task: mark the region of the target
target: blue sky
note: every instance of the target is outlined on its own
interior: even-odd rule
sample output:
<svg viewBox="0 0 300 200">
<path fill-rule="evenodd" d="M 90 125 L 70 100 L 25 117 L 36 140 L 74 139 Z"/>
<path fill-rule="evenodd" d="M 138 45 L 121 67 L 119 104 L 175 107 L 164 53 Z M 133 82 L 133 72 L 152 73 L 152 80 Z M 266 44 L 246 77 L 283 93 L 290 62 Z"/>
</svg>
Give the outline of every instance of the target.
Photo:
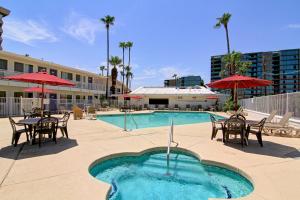
<svg viewBox="0 0 300 200">
<path fill-rule="evenodd" d="M 11 15 L 5 18 L 3 50 L 24 54 L 28 53 L 31 57 L 40 58 L 61 64 L 99 73 L 98 66 L 105 64 L 106 56 L 106 33 L 103 24 L 99 23 L 100 18 L 108 14 L 116 17 L 115 25 L 111 29 L 111 55 L 121 56 L 122 52 L 118 45 L 119 41 L 133 41 L 132 58 L 134 78 L 132 87 L 145 86 L 162 86 L 164 78 L 169 78 L 176 72 L 179 76 L 188 75 L 201 75 L 207 83 L 210 79 L 210 56 L 226 53 L 226 43 L 224 29 L 213 29 L 217 17 L 221 16 L 225 12 L 230 12 L 232 16 L 229 26 L 230 42 L 233 50 L 244 52 L 275 50 L 293 48 L 300 48 L 300 1 L 296 0 L 246 0 L 242 1 L 226 0 L 102 0 L 63 0 L 40 1 L 32 0 L 2 0 L 1 5 L 11 10 Z"/>
</svg>

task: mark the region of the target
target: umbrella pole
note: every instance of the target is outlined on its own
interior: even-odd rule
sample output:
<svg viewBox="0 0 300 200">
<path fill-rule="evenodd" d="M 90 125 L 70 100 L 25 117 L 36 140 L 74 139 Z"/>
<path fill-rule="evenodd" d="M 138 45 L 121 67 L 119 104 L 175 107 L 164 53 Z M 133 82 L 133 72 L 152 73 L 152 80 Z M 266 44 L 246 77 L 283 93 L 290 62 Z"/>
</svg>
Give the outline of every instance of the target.
<svg viewBox="0 0 300 200">
<path fill-rule="evenodd" d="M 238 110 L 237 106 L 238 108 L 237 101 L 237 84 L 235 81 L 235 84 L 234 91 L 235 89 L 234 94 L 234 108 L 236 112 Z"/>
<path fill-rule="evenodd" d="M 42 92 L 41 105 L 41 117 L 43 117 L 44 109 L 44 84 L 42 84 Z"/>
</svg>

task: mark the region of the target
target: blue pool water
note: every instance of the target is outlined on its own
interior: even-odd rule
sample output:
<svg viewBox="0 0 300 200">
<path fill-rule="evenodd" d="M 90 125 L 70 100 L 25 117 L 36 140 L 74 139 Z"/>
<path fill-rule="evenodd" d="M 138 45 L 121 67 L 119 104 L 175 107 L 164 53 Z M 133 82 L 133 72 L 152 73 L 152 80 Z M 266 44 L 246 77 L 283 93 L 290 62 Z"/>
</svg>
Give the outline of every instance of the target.
<svg viewBox="0 0 300 200">
<path fill-rule="evenodd" d="M 154 127 L 166 126 L 170 125 L 172 118 L 175 126 L 176 125 L 191 124 L 205 122 L 210 122 L 210 113 L 202 112 L 165 112 L 159 111 L 157 112 L 141 114 L 133 114 L 127 115 L 127 121 L 126 125 L 127 129 L 134 129 Z M 97 115 L 97 119 L 101 120 L 122 128 L 124 127 L 124 114 L 115 114 L 113 115 Z M 213 115 L 218 119 L 222 119 L 224 117 Z"/>
<path fill-rule="evenodd" d="M 225 198 L 230 199 L 245 196 L 253 191 L 253 185 L 245 178 L 237 173 L 227 169 L 211 165 L 204 164 L 197 158 L 190 154 L 184 153 L 180 151 L 172 151 L 170 158 L 169 167 L 167 166 L 166 153 L 161 151 L 153 151 L 137 156 L 126 156 L 118 157 L 106 160 L 99 163 L 90 168 L 91 175 L 100 180 L 111 184 L 112 188 L 108 197 L 109 200 L 171 200 L 206 200 L 209 198 Z"/>
</svg>

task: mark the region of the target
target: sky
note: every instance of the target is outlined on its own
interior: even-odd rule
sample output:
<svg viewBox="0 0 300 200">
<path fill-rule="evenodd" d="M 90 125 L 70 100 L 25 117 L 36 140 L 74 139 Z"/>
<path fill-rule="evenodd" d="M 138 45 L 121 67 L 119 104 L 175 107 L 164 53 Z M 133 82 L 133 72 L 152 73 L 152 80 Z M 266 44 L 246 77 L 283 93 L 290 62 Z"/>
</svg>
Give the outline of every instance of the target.
<svg viewBox="0 0 300 200">
<path fill-rule="evenodd" d="M 216 18 L 227 12 L 233 14 L 229 23 L 229 33 L 231 49 L 243 53 L 250 52 L 300 48 L 300 1 L 296 0 L 239 0 L 129 0 L 39 0 L 1 0 L 0 5 L 11 10 L 11 14 L 4 18 L 4 40 L 2 45 L 5 51 L 13 52 L 24 55 L 28 53 L 31 57 L 39 58 L 60 64 L 93 72 L 100 73 L 99 66 L 106 65 L 106 35 L 105 26 L 98 20 L 106 15 L 111 15 L 115 17 L 115 25 L 111 27 L 110 36 L 110 55 L 122 57 L 122 51 L 117 44 L 123 41 L 133 41 L 131 59 L 134 76 L 132 82 L 133 89 L 142 86 L 163 86 L 163 80 L 170 78 L 175 72 L 178 76 L 193 75 L 200 75 L 206 83 L 210 82 L 210 57 L 214 55 L 221 55 L 227 52 L 225 32 L 223 28 L 219 29 L 214 29 Z M 129 62 L 126 54 L 125 63 Z"/>
</svg>

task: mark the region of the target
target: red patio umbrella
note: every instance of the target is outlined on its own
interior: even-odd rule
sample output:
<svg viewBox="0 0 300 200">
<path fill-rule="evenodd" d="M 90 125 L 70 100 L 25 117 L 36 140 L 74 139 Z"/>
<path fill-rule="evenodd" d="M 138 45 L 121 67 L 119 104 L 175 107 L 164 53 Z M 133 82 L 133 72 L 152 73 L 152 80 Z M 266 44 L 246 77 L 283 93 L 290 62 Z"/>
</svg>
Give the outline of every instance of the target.
<svg viewBox="0 0 300 200">
<path fill-rule="evenodd" d="M 267 86 L 273 83 L 272 82 L 272 81 L 261 79 L 256 78 L 247 76 L 237 75 L 238 74 L 225 78 L 208 84 L 206 85 L 212 88 L 225 89 L 235 88 L 234 97 L 235 109 L 237 109 L 237 89 L 240 88 L 247 88 L 263 86 Z"/>
<path fill-rule="evenodd" d="M 32 88 L 27 88 L 23 91 L 26 92 L 32 92 L 43 93 L 41 92 L 48 93 L 56 93 L 54 91 L 46 88 L 45 87 L 43 92 L 42 89 L 43 88 L 37 87 L 30 87 Z"/>
<path fill-rule="evenodd" d="M 57 77 L 53 75 L 51 75 L 45 72 L 36 72 L 32 73 L 27 73 L 16 75 L 3 77 L 3 79 L 5 79 L 17 81 L 27 82 L 41 84 L 42 86 L 42 95 L 41 108 L 43 113 L 43 109 L 44 91 L 44 86 L 45 84 L 49 85 L 53 85 L 58 86 L 58 85 L 65 86 L 74 86 L 75 84 L 71 82 Z"/>
</svg>

